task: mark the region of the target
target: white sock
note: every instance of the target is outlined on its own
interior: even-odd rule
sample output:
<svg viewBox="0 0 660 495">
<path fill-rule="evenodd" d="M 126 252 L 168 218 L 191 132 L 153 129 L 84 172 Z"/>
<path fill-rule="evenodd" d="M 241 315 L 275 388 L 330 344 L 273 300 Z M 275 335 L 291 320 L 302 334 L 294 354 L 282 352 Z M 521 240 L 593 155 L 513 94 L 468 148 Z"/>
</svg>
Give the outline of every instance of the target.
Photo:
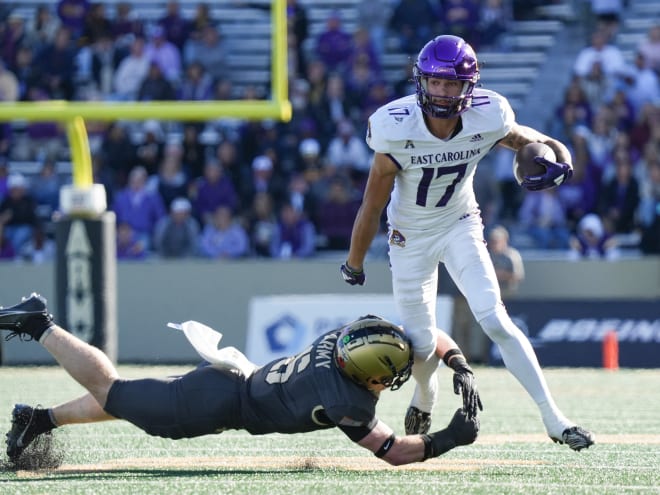
<svg viewBox="0 0 660 495">
<path fill-rule="evenodd" d="M 434 352 L 426 361 L 415 360 L 412 369 L 412 374 L 416 382 L 415 390 L 411 402 L 411 406 L 415 406 L 422 411 L 431 413 L 436 402 L 438 385 L 436 372 L 438 371 L 439 359 Z"/>
</svg>

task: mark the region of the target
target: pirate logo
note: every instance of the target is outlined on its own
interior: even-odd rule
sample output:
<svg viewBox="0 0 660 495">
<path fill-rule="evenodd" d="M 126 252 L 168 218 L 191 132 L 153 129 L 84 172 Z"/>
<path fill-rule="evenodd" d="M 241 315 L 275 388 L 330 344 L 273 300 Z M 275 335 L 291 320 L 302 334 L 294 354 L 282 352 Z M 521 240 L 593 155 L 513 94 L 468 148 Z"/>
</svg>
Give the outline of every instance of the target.
<svg viewBox="0 0 660 495">
<path fill-rule="evenodd" d="M 401 247 L 405 247 L 406 240 L 404 236 L 397 230 L 393 229 L 390 234 L 389 239 L 389 244 Z"/>
</svg>

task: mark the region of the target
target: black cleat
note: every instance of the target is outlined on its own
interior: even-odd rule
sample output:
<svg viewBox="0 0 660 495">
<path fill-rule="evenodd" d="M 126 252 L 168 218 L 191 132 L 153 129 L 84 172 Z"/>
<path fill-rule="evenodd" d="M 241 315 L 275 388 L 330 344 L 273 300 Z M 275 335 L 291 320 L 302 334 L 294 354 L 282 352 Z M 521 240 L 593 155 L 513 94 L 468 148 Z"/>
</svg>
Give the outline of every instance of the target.
<svg viewBox="0 0 660 495">
<path fill-rule="evenodd" d="M 46 299 L 39 294 L 33 293 L 28 297 L 23 299 L 22 302 L 13 306 L 6 308 L 0 308 L 0 330 L 6 330 L 10 332 L 5 338 L 6 341 L 18 335 L 21 340 L 38 340 L 42 335 L 53 323 L 52 315 L 48 313 L 46 305 Z"/>
<path fill-rule="evenodd" d="M 6 435 L 7 455 L 12 463 L 16 463 L 26 447 L 36 439 L 40 434 L 45 432 L 38 431 L 37 423 L 35 419 L 35 412 L 36 408 L 23 404 L 16 404 L 12 412 L 11 428 Z"/>
<path fill-rule="evenodd" d="M 569 428 L 568 428 L 563 431 L 561 440 L 553 437 L 551 437 L 554 442 L 561 444 L 566 443 L 572 450 L 579 451 L 592 445 L 595 443 L 595 438 L 593 434 L 587 430 L 579 426 L 574 426 Z"/>
<path fill-rule="evenodd" d="M 406 435 L 425 434 L 429 432 L 431 424 L 431 414 L 427 412 L 424 412 L 414 406 L 410 406 L 407 410 L 404 421 Z"/>
</svg>

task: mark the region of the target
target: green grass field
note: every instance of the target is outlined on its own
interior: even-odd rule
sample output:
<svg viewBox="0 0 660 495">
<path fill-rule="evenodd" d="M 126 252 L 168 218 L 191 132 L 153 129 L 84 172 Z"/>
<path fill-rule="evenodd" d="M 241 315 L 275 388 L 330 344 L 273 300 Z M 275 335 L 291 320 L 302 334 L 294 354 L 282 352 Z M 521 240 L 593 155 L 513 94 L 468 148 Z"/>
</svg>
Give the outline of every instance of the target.
<svg viewBox="0 0 660 495">
<path fill-rule="evenodd" d="M 55 431 L 55 440 L 64 457 L 60 468 L 47 471 L 0 471 L 0 494 L 177 494 L 235 494 L 264 495 L 307 493 L 320 494 L 489 494 L 660 494 L 660 370 L 547 369 L 545 374 L 558 404 L 568 416 L 596 433 L 597 445 L 579 453 L 555 444 L 546 437 L 539 416 L 530 398 L 505 369 L 475 368 L 485 409 L 481 416 L 481 434 L 476 443 L 427 462 L 394 468 L 357 446 L 336 429 L 301 435 L 272 435 L 255 437 L 239 430 L 191 440 L 171 441 L 148 436 L 128 423 L 115 421 L 91 425 L 75 425 Z M 25 368 L 0 368 L 0 430 L 7 431 L 11 409 L 16 402 L 49 406 L 82 393 L 82 389 L 57 367 Z M 413 389 L 411 382 L 398 392 L 385 392 L 377 409 L 380 417 L 402 434 L 403 416 Z M 439 374 L 442 398 L 434 414 L 434 427 L 443 427 L 460 404 L 451 389 L 451 375 L 444 369 Z M 183 367 L 119 367 L 123 376 L 161 376 L 185 371 Z"/>
</svg>

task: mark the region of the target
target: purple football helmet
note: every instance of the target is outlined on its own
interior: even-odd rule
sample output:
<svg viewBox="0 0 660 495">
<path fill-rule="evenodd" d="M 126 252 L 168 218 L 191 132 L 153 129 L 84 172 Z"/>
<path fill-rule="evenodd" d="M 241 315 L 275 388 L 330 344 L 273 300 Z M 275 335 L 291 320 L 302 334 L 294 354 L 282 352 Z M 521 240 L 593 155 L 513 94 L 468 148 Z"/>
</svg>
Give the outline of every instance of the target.
<svg viewBox="0 0 660 495">
<path fill-rule="evenodd" d="M 461 38 L 453 35 L 441 35 L 428 42 L 420 51 L 413 69 L 413 75 L 416 85 L 417 101 L 423 112 L 432 117 L 439 118 L 449 118 L 457 116 L 466 111 L 472 105 L 472 92 L 479 79 L 479 69 L 476 55 L 472 47 Z M 434 103 L 433 98 L 427 91 L 427 78 L 438 78 L 464 81 L 463 87 L 460 95 L 455 97 L 443 97 L 444 102 L 449 100 L 449 104 Z"/>
</svg>

